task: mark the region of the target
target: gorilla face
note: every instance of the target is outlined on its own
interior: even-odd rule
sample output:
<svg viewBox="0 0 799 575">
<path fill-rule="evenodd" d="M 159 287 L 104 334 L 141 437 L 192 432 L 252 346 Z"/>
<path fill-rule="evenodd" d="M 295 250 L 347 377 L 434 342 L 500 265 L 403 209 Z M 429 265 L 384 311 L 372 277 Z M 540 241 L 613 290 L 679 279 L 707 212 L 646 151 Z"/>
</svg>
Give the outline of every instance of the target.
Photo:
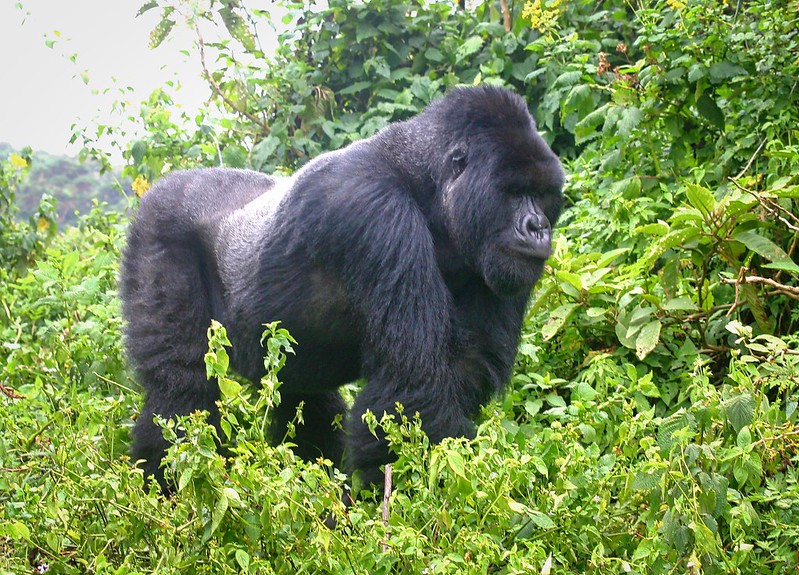
<svg viewBox="0 0 799 575">
<path fill-rule="evenodd" d="M 557 158 L 537 133 L 531 119 L 527 115 L 521 124 L 496 126 L 488 130 L 480 138 L 471 133 L 468 142 L 455 147 L 450 160 L 452 177 L 443 192 L 443 204 L 450 231 L 464 258 L 483 279 L 492 292 L 501 297 L 511 297 L 529 292 L 542 274 L 545 260 L 551 255 L 552 226 L 556 223 L 562 206 L 563 171 Z"/>
</svg>

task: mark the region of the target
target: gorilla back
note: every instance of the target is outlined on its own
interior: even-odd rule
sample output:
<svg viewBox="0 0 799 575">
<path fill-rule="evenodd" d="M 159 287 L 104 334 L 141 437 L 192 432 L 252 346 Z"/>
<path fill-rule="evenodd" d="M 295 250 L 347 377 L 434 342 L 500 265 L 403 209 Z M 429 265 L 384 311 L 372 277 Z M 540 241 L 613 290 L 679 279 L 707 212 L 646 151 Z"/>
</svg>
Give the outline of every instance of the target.
<svg viewBox="0 0 799 575">
<path fill-rule="evenodd" d="M 224 323 L 233 344 L 232 367 L 256 383 L 263 374 L 262 324 L 279 319 L 299 342 L 281 373 L 283 401 L 275 413 L 272 436 L 280 438 L 302 400 L 304 421 L 293 440 L 299 455 L 311 459 L 323 455 L 372 481 L 380 480 L 380 466 L 390 460 L 384 440 L 371 435 L 361 420 L 365 411 L 393 413 L 397 401 L 411 414 L 418 412 L 430 440 L 472 433 L 472 420 L 481 405 L 501 389 L 510 374 L 527 299 L 551 251 L 551 232 L 561 210 L 563 173 L 558 160 L 538 134 L 523 99 L 501 88 L 458 88 L 408 121 L 391 124 L 373 137 L 316 158 L 290 178 L 274 178 L 245 170 L 211 169 L 172 173 L 147 192 L 131 228 L 122 266 L 121 285 L 129 357 L 148 396 L 134 430 L 133 456 L 167 488 L 159 465 L 166 445 L 152 415 L 171 416 L 205 408 L 217 425 L 219 388 L 205 377 L 206 332 L 212 318 Z M 337 387 L 361 377 L 366 381 L 340 434 L 331 424 L 345 409 Z"/>
</svg>

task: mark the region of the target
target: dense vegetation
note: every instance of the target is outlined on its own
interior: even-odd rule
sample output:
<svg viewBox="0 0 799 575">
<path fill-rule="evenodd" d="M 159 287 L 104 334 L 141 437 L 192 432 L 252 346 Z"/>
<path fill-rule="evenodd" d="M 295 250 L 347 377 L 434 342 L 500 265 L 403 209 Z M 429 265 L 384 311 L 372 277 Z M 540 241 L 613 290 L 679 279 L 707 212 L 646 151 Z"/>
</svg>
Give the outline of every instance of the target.
<svg viewBox="0 0 799 575">
<path fill-rule="evenodd" d="M 550 271 L 533 296 L 509 393 L 484 411 L 477 438 L 430 446 L 410 413 L 400 421 L 376 420 L 394 441 L 393 492 L 385 504 L 381 494 L 362 494 L 349 510 L 338 504 L 342 476 L 326 461 L 299 463 L 285 446 L 271 448 L 263 441 L 264 423 L 279 394 L 279 367 L 290 340 L 273 325 L 265 354 L 271 372 L 257 391 L 228 374 L 224 329 L 213 328 L 207 369 L 223 388 L 223 439 L 233 451 L 225 461 L 215 453 L 213 432 L 199 416 L 165 424 L 165 434 L 186 428 L 168 458 L 181 490 L 169 501 L 147 488 L 124 454 L 141 397 L 124 364 L 115 278 L 127 217 L 94 209 L 73 228 L 57 233 L 47 204 L 27 222 L 15 221 L 14 195 L 34 157 L 14 154 L 0 165 L 0 429 L 0 573 L 110 573 L 796 573 L 799 535 L 799 267 L 795 262 L 799 232 L 799 22 L 795 2 L 760 0 L 742 3 L 669 0 L 639 6 L 620 1 L 561 0 L 470 4 L 331 0 L 318 12 L 290 4 L 277 52 L 266 58 L 259 42 L 268 14 L 243 2 L 150 1 L 142 9 L 161 9 L 162 21 L 151 37 L 156 46 L 176 26 L 188 21 L 198 32 L 198 50 L 216 101 L 196 118 L 172 117 L 168 88 L 154 93 L 137 114 L 148 135 L 125 149 L 126 172 L 138 194 L 169 168 L 220 164 L 290 171 L 320 152 L 369 135 L 390 121 L 408 117 L 452 84 L 484 82 L 508 84 L 528 99 L 540 125 L 567 165 L 569 209 L 560 229 Z M 323 526 L 329 511 L 339 520 L 335 531 Z"/>
</svg>

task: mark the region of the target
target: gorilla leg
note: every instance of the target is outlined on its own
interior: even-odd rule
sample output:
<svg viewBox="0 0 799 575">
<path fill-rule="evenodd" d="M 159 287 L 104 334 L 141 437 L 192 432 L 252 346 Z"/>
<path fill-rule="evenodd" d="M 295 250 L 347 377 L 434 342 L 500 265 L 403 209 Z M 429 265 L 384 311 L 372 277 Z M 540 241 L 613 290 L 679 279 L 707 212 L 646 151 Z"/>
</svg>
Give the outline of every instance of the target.
<svg viewBox="0 0 799 575">
<path fill-rule="evenodd" d="M 370 380 L 358 396 L 347 423 L 347 443 L 345 456 L 348 473 L 358 470 L 364 486 L 383 483 L 383 474 L 379 467 L 393 460 L 388 450 L 388 444 L 379 430 L 377 439 L 362 421 L 363 414 L 369 409 L 380 420 L 383 413 L 396 414 L 396 402 L 404 407 L 404 415 L 411 419 L 419 412 L 423 429 L 432 443 L 436 443 L 447 437 L 465 436 L 471 438 L 474 434 L 474 425 L 466 414 L 476 410 L 478 405 L 466 397 L 447 393 L 445 386 L 436 387 L 434 382 L 430 389 L 404 390 L 399 392 L 384 380 Z"/>
<path fill-rule="evenodd" d="M 334 426 L 334 419 L 346 413 L 347 407 L 337 390 L 325 393 L 300 395 L 290 394 L 281 391 L 282 400 L 274 412 L 271 425 L 272 442 L 280 443 L 285 437 L 288 424 L 295 419 L 298 405 L 303 402 L 302 415 L 303 423 L 295 424 L 295 436 L 288 440 L 296 444 L 294 451 L 301 458 L 307 461 L 313 461 L 322 456 L 332 460 L 336 466 L 341 466 L 343 449 L 343 430 Z"/>
<path fill-rule="evenodd" d="M 206 380 L 205 369 L 191 369 L 184 366 L 173 366 L 167 376 L 156 381 L 162 382 L 169 378 L 172 384 L 170 388 L 183 390 L 180 394 L 164 393 L 155 387 L 148 393 L 143 409 L 134 426 L 131 453 L 133 460 L 144 460 L 142 467 L 146 475 L 153 475 L 166 493 L 172 489 L 165 480 L 163 470 L 159 465 L 169 445 L 163 436 L 161 428 L 154 423 L 153 418 L 155 414 L 168 418 L 180 415 L 187 415 L 194 411 L 204 410 L 209 412 L 208 422 L 219 428 L 219 415 L 216 402 L 219 398 L 219 390 L 215 383 Z M 139 373 L 142 382 L 146 381 L 144 374 Z"/>
<path fill-rule="evenodd" d="M 155 476 L 166 491 L 170 487 L 165 484 L 160 462 L 168 445 L 163 438 L 162 430 L 152 422 L 154 413 L 168 419 L 176 415 L 186 415 L 196 410 L 208 410 L 211 422 L 218 426 L 219 417 L 215 403 L 219 396 L 218 384 L 207 380 L 204 364 L 204 356 L 208 348 L 206 333 L 211 321 L 220 308 L 217 301 L 220 290 L 216 274 L 196 242 L 160 238 L 156 235 L 160 230 L 134 229 L 125 259 L 120 287 L 125 307 L 127 346 L 138 380 L 147 393 L 146 402 L 133 430 L 132 458 L 146 460 L 142 466 L 146 473 Z"/>
</svg>

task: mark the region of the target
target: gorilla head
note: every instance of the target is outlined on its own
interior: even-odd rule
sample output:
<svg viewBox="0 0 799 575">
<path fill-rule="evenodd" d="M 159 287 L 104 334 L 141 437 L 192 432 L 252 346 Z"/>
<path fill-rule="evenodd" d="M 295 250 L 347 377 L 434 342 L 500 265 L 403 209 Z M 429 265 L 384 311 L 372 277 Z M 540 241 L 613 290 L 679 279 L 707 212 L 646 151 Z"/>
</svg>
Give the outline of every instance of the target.
<svg viewBox="0 0 799 575">
<path fill-rule="evenodd" d="M 206 408 L 217 423 L 217 386 L 204 378 L 205 332 L 212 318 L 224 323 L 233 342 L 232 367 L 256 383 L 264 373 L 260 340 L 263 323 L 281 320 L 299 342 L 281 373 L 283 402 L 273 418 L 274 436 L 281 439 L 300 402 L 304 403 L 304 422 L 293 437 L 298 454 L 309 459 L 322 454 L 375 482 L 380 478 L 379 466 L 390 460 L 384 439 L 372 435 L 361 421 L 364 411 L 393 413 L 398 401 L 410 415 L 417 411 L 431 440 L 471 433 L 475 412 L 509 377 L 528 296 L 550 255 L 552 228 L 561 212 L 563 173 L 558 160 L 539 135 L 523 100 L 507 90 L 491 87 L 456 89 L 411 120 L 392 124 L 371 138 L 316 158 L 290 178 L 277 178 L 242 170 L 196 170 L 168 175 L 146 194 L 131 229 L 120 276 L 129 355 L 148 397 L 134 432 L 134 456 L 165 485 L 159 463 L 166 445 L 152 419 Z M 342 435 L 330 425 L 346 407 L 336 389 L 360 377 L 365 380 Z"/>
<path fill-rule="evenodd" d="M 551 252 L 551 229 L 560 214 L 563 173 L 558 160 L 539 135 L 523 100 L 513 93 L 497 89 L 456 89 L 446 98 L 429 107 L 418 119 L 421 125 L 430 129 L 436 135 L 429 143 L 438 147 L 426 150 L 427 157 L 436 159 L 431 163 L 437 184 L 437 216 L 443 221 L 446 232 L 458 248 L 459 253 L 499 297 L 529 292 L 542 273 L 544 262 Z"/>
</svg>

